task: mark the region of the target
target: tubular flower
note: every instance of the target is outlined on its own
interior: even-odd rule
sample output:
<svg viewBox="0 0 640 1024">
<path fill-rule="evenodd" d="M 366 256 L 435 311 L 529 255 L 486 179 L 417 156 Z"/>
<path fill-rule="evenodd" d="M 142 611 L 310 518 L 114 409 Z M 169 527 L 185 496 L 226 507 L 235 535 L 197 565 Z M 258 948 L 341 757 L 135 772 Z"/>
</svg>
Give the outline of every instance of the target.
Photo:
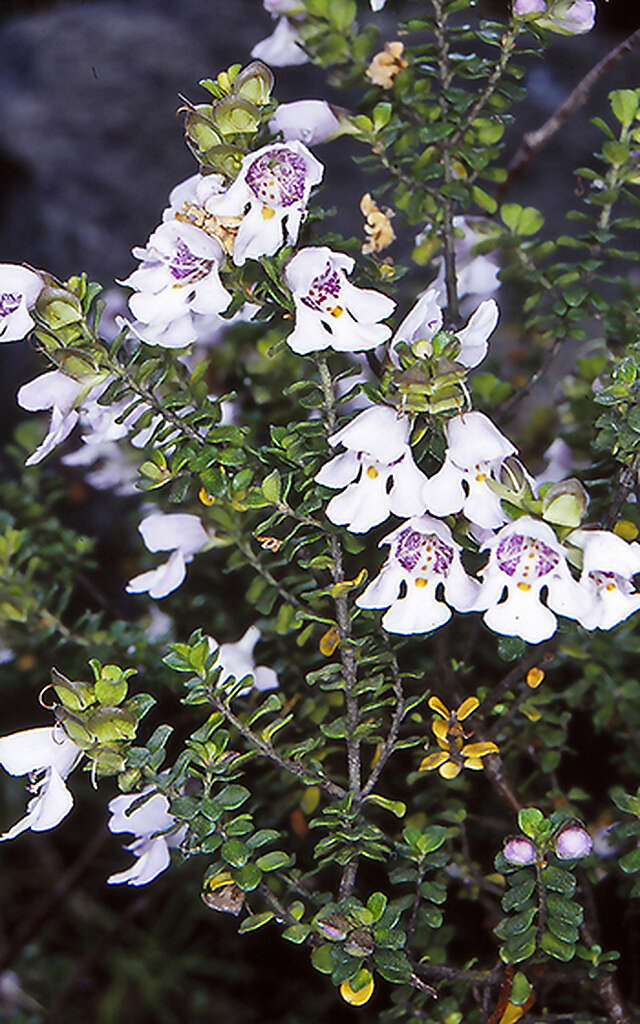
<svg viewBox="0 0 640 1024">
<path fill-rule="evenodd" d="M 186 565 L 193 560 L 194 555 L 209 543 L 209 536 L 198 516 L 184 513 L 169 514 L 153 513 L 142 520 L 138 528 L 147 549 L 152 552 L 163 551 L 172 551 L 168 561 L 154 569 L 135 576 L 128 583 L 125 590 L 129 593 L 141 593 L 148 592 L 149 596 L 155 599 L 163 598 L 180 586 L 186 575 Z"/>
<path fill-rule="evenodd" d="M 45 284 L 40 275 L 20 265 L 0 263 L 0 343 L 23 339 L 35 325 L 29 311 L 35 304 Z"/>
<path fill-rule="evenodd" d="M 194 225 L 174 218 L 163 222 L 151 235 L 145 248 L 133 250 L 133 255 L 141 261 L 140 266 L 127 278 L 119 283 L 136 290 L 129 300 L 129 306 L 137 322 L 131 327 L 145 343 L 170 348 L 178 348 L 191 344 L 197 337 L 192 314 L 215 314 L 227 309 L 232 297 L 221 284 L 219 270 L 224 254 L 220 241 Z"/>
<path fill-rule="evenodd" d="M 519 636 L 527 642 L 535 644 L 547 639 L 555 632 L 557 621 L 551 609 L 572 618 L 578 618 L 588 613 L 593 599 L 571 575 L 564 551 L 551 527 L 528 516 L 523 516 L 503 527 L 482 549 L 490 552 L 489 562 L 483 571 L 483 582 L 474 610 L 485 611 L 484 621 L 491 629 L 500 634 Z M 541 602 L 541 593 L 544 587 L 547 591 L 547 606 Z"/>
<path fill-rule="evenodd" d="M 293 296 L 296 314 L 295 328 L 286 340 L 293 351 L 303 354 L 330 347 L 338 351 L 356 352 L 371 349 L 386 341 L 391 333 L 390 328 L 378 322 L 390 315 L 396 306 L 394 301 L 376 290 L 356 288 L 347 278 L 355 264 L 353 258 L 342 253 L 336 253 L 326 247 L 308 247 L 300 251 L 286 266 L 284 276 Z"/>
<path fill-rule="evenodd" d="M 500 287 L 498 276 L 500 268 L 491 257 L 482 253 L 474 254 L 475 245 L 487 237 L 474 229 L 474 219 L 458 216 L 453 219 L 455 234 L 454 242 L 458 296 L 462 298 L 467 295 L 489 295 Z M 442 295 L 446 294 L 444 257 L 439 260 L 438 274 L 431 287 L 437 287 Z M 427 236 L 427 231 L 415 238 L 418 246 Z"/>
<path fill-rule="evenodd" d="M 26 461 L 26 466 L 38 463 L 70 435 L 84 411 L 92 408 L 109 383 L 97 375 L 89 381 L 77 381 L 60 370 L 46 372 L 21 386 L 17 394 L 17 402 L 24 409 L 31 412 L 51 410 L 51 415 L 48 433 L 42 442 Z"/>
<path fill-rule="evenodd" d="M 281 67 L 301 65 L 308 62 L 309 58 L 300 44 L 302 40 L 300 34 L 294 24 L 289 18 L 283 16 L 278 19 L 276 27 L 271 35 L 255 44 L 251 51 L 251 56 L 256 59 L 260 59 L 273 67 Z"/>
<path fill-rule="evenodd" d="M 432 287 L 422 294 L 400 325 L 391 343 L 392 351 L 398 343 L 403 342 L 410 346 L 419 346 L 417 353 L 430 355 L 432 351 L 431 343 L 435 336 L 443 329 L 443 320 L 440 289 Z M 488 339 L 495 329 L 499 316 L 499 308 L 493 299 L 483 301 L 472 315 L 464 328 L 455 332 L 460 348 L 455 360 L 468 368 L 474 368 L 484 359 L 488 346 Z"/>
<path fill-rule="evenodd" d="M 640 571 L 640 543 L 629 543 L 612 532 L 600 530 L 579 530 L 569 535 L 568 542 L 581 548 L 583 552 L 583 567 L 580 584 L 591 597 L 591 604 L 582 614 L 573 616 L 588 630 L 599 629 L 606 630 L 610 629 L 640 609 L 640 593 L 635 589 L 631 578 Z"/>
<path fill-rule="evenodd" d="M 472 411 L 453 417 L 447 422 L 445 430 L 448 444 L 445 460 L 440 470 L 424 485 L 423 496 L 427 510 L 438 516 L 444 516 L 461 511 L 473 523 L 483 528 L 491 529 L 501 525 L 508 518 L 503 512 L 498 498 L 485 482 L 497 471 L 508 456 L 515 454 L 517 450 L 484 413 Z"/>
<path fill-rule="evenodd" d="M 445 524 L 429 516 L 414 517 L 379 542 L 390 546 L 389 556 L 378 575 L 355 602 L 361 608 L 389 607 L 382 619 L 382 626 L 389 632 L 403 634 L 421 633 L 436 629 L 449 620 L 451 613 L 449 606 L 464 611 L 471 607 L 478 594 L 479 584 L 467 576 L 460 561 L 459 548 Z"/>
<path fill-rule="evenodd" d="M 561 34 L 581 34 L 590 31 L 594 26 L 596 10 L 596 6 L 593 0 L 514 0 L 513 9 L 514 16 L 534 21 L 539 26 Z"/>
<path fill-rule="evenodd" d="M 205 203 L 206 210 L 216 216 L 243 216 L 234 244 L 233 259 L 237 266 L 243 265 L 246 259 L 274 254 L 286 241 L 295 244 L 312 187 L 321 181 L 325 168 L 302 143 L 295 140 L 289 143 L 275 143 L 249 154 L 243 158 L 240 172 L 225 194 L 211 196 Z M 244 212 L 249 203 L 248 213 Z"/>
<path fill-rule="evenodd" d="M 8 831 L 0 836 L 0 841 L 12 839 L 26 830 L 44 831 L 54 827 L 68 814 L 73 805 L 73 797 L 64 782 L 82 754 L 81 749 L 69 739 L 61 727 L 57 726 L 31 729 L 0 737 L 0 764 L 10 774 L 16 776 L 30 774 L 30 791 L 34 794 L 27 804 L 27 814 Z"/>
<path fill-rule="evenodd" d="M 107 880 L 108 884 L 127 884 L 138 886 L 147 884 L 168 867 L 170 863 L 169 849 L 179 846 L 186 833 L 186 826 L 178 827 L 178 822 L 169 812 L 169 802 L 163 794 L 157 792 L 131 813 L 127 813 L 132 805 L 154 787 L 148 786 L 142 792 L 118 795 L 108 805 L 111 816 L 107 827 L 114 833 L 130 832 L 135 836 L 134 842 L 124 848 L 134 853 L 135 862 L 128 870 L 111 875 Z"/>
<path fill-rule="evenodd" d="M 239 692 L 243 694 L 248 692 L 253 687 L 260 691 L 265 691 L 278 687 L 279 681 L 276 672 L 267 666 L 256 665 L 253 655 L 253 651 L 261 636 L 260 630 L 255 626 L 251 626 L 237 642 L 219 645 L 213 637 L 208 637 L 209 647 L 212 653 L 217 650 L 218 656 L 215 665 L 222 668 L 218 684 L 228 687 L 248 677 L 253 677 L 251 682 Z"/>
<path fill-rule="evenodd" d="M 438 697 L 432 696 L 428 702 L 430 708 L 440 717 L 433 720 L 432 729 L 440 750 L 429 755 L 421 761 L 419 771 L 437 770 L 442 777 L 449 780 L 457 777 L 463 769 L 482 770 L 483 766 L 482 759 L 489 754 L 499 753 L 499 747 L 493 742 L 464 743 L 473 733 L 466 733 L 460 723 L 475 711 L 480 704 L 476 697 L 467 698 L 455 711 L 450 711 Z"/>
<path fill-rule="evenodd" d="M 360 412 L 349 424 L 328 438 L 331 445 L 342 444 L 347 450 L 328 462 L 316 475 L 315 480 L 324 486 L 344 489 L 330 501 L 326 509 L 327 518 L 338 525 L 345 525 L 353 533 L 363 533 L 382 522 L 391 514 L 405 517 L 423 512 L 425 507 L 420 493 L 426 478 L 414 463 L 409 442 L 410 425 L 407 418 L 399 415 L 390 406 L 375 406 Z"/>
<path fill-rule="evenodd" d="M 366 76 L 375 84 L 384 89 L 390 89 L 398 73 L 409 65 L 402 55 L 405 49 L 401 41 L 385 42 L 384 50 L 374 56 L 366 72 Z"/>
<path fill-rule="evenodd" d="M 271 133 L 281 132 L 285 142 L 299 141 L 308 146 L 324 142 L 334 138 L 346 130 L 336 112 L 344 116 L 347 112 L 322 100 L 301 100 L 279 105 L 275 113 L 268 122 Z"/>
</svg>

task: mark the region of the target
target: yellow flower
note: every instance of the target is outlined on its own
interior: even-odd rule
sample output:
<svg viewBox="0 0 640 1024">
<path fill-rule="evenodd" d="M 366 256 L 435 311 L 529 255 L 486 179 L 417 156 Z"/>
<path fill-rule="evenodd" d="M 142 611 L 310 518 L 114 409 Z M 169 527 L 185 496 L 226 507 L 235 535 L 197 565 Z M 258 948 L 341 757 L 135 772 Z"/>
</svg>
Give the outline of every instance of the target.
<svg viewBox="0 0 640 1024">
<path fill-rule="evenodd" d="M 470 697 L 463 701 L 455 711 L 450 711 L 438 696 L 432 696 L 428 702 L 429 707 L 439 715 L 432 723 L 432 730 L 441 749 L 428 755 L 422 761 L 419 767 L 420 771 L 437 770 L 444 779 L 452 779 L 457 777 L 463 768 L 480 771 L 483 767 L 482 758 L 490 754 L 499 752 L 498 746 L 491 741 L 471 743 L 463 742 L 473 734 L 466 734 L 460 723 L 475 711 L 480 704 L 476 697 Z"/>
<path fill-rule="evenodd" d="M 362 249 L 363 254 L 368 254 L 374 252 L 379 252 L 388 247 L 394 240 L 396 236 L 390 221 L 395 215 L 391 209 L 387 208 L 381 210 L 373 199 L 370 193 L 366 193 L 361 199 L 360 208 L 367 221 L 364 227 L 365 234 L 369 236 L 367 241 L 363 244 Z"/>
<path fill-rule="evenodd" d="M 401 57 L 405 47 L 400 41 L 386 42 L 383 50 L 374 56 L 369 67 L 366 72 L 366 76 L 375 84 L 385 89 L 390 89 L 398 72 L 408 66 L 407 61 Z"/>
</svg>

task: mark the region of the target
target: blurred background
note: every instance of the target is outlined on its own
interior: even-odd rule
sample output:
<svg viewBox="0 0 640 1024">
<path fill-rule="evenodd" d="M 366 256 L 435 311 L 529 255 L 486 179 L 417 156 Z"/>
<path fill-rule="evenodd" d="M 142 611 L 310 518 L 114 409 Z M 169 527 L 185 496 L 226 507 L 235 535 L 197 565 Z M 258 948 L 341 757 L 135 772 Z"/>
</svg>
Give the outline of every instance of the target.
<svg viewBox="0 0 640 1024">
<path fill-rule="evenodd" d="M 235 62 L 248 63 L 252 46 L 272 31 L 273 23 L 257 0 L 129 0 L 0 0 L 0 262 L 27 262 L 63 278 L 83 270 L 106 286 L 132 270 L 131 246 L 143 244 L 158 221 L 170 189 L 197 169 L 182 140 L 178 110 L 180 93 L 197 102 L 202 96 L 196 82 Z M 269 930 L 238 938 L 236 920 L 209 910 L 198 900 L 202 865 L 191 863 L 173 869 L 144 890 L 106 888 L 105 876 L 122 868 L 128 857 L 105 828 L 103 795 L 45 837 L 28 833 L 0 850 L 0 1017 L 15 1022 L 179 1023 L 219 1019 L 238 1024 L 318 1024 L 351 1020 L 354 1012 L 341 1004 L 320 976 L 310 969 L 304 948 L 275 942 Z M 546 61 L 532 63 L 528 73 L 530 93 L 508 143 L 507 158 L 516 148 L 522 132 L 540 126 L 591 66 L 640 24 L 638 4 L 629 0 L 600 1 L 597 30 L 583 37 L 553 38 Z M 526 198 L 552 218 L 561 217 L 573 200 L 574 168 L 588 162 L 599 135 L 583 112 L 576 116 L 514 187 L 510 199 Z M 338 205 L 342 233 L 361 234 L 360 197 L 369 187 L 342 144 L 324 147 L 318 154 L 326 165 L 326 203 Z M 2 347 L 2 372 L 10 394 L 0 406 L 1 429 L 6 439 L 17 412 L 11 398 L 17 386 L 38 372 L 38 361 L 27 345 Z M 348 105 L 349 98 L 326 89 L 321 71 L 305 66 L 276 70 L 278 100 L 324 97 Z M 589 112 L 605 114 L 610 89 L 637 85 L 638 51 L 620 62 L 598 85 Z M 37 685 L 18 695 L 14 665 L 0 666 L 13 707 L 1 732 L 31 724 Z M 113 548 L 118 544 L 118 522 L 105 525 L 103 496 L 75 505 L 69 517 L 82 520 L 87 532 L 99 521 Z M 24 791 L 14 779 L 1 808 L 3 825 L 20 817 Z M 484 0 L 479 6 L 487 16 L 505 14 L 504 3 Z M 362 1024 L 378 1019 L 375 1000 L 358 1014 Z M 388 0 L 380 31 L 391 27 L 395 0 Z"/>
</svg>

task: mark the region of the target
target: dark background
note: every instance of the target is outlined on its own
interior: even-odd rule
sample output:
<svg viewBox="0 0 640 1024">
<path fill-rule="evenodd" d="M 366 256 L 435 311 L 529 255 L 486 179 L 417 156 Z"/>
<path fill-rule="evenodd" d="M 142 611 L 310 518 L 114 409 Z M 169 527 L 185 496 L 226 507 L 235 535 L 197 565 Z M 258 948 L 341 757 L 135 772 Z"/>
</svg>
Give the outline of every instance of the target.
<svg viewBox="0 0 640 1024">
<path fill-rule="evenodd" d="M 234 61 L 248 63 L 251 46 L 273 29 L 258 0 L 130 0 L 126 3 L 0 0 L 0 262 L 29 262 L 62 277 L 84 270 L 105 284 L 131 271 L 130 246 L 143 243 L 157 222 L 171 187 L 195 171 L 176 116 L 180 92 L 198 101 L 197 79 L 213 75 Z M 18 963 L 26 987 L 48 1003 L 50 1021 L 155 1022 L 222 1020 L 235 1024 L 348 1021 L 356 1011 L 362 1024 L 375 1019 L 376 1001 L 360 1012 L 339 1005 L 329 986 L 308 967 L 305 950 L 276 941 L 273 930 L 237 939 L 236 922 L 197 906 L 202 864 L 175 867 L 146 890 L 106 890 L 103 878 L 128 862 L 116 838 L 106 834 L 102 795 L 93 810 L 85 808 L 47 839 L 29 834 L 1 849 L 4 882 L 0 883 L 0 954 L 22 949 Z M 530 95 L 508 143 L 513 152 L 521 133 L 542 123 L 592 65 L 640 24 L 636 0 L 614 0 L 599 4 L 598 30 L 583 37 L 553 38 L 546 61 L 533 63 L 529 71 Z M 514 187 L 511 200 L 527 199 L 556 221 L 573 202 L 573 168 L 588 162 L 599 137 L 584 111 L 579 113 Z M 327 198 L 338 206 L 342 231 L 360 233 L 359 197 L 369 187 L 352 165 L 346 148 L 340 144 L 317 151 L 326 166 Z M 307 67 L 277 70 L 277 95 L 282 101 L 311 97 L 346 98 L 326 90 L 322 73 Z M 18 344 L 2 347 L 2 371 L 10 391 L 38 370 L 30 348 Z M 607 113 L 606 93 L 612 88 L 637 85 L 638 52 L 627 57 L 599 84 L 589 113 Z M 77 859 L 83 860 L 81 884 L 58 888 Z M 10 397 L 0 407 L 0 429 L 7 431 L 16 409 Z M 26 926 L 41 915 L 35 937 L 19 939 Z M 483 12 L 499 14 L 505 6 L 486 1 Z M 390 24 L 394 0 L 389 0 L 380 26 Z M 69 949 L 79 950 L 73 971 L 69 969 Z M 78 828 L 82 814 L 83 843 L 78 847 Z"/>
</svg>

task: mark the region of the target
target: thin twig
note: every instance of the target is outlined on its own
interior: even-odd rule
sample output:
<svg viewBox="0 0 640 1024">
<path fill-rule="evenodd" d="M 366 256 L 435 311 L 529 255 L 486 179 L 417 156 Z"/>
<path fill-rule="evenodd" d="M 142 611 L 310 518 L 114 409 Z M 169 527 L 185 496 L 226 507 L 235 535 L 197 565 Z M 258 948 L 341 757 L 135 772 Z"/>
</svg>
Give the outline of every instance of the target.
<svg viewBox="0 0 640 1024">
<path fill-rule="evenodd" d="M 281 769 L 301 779 L 307 785 L 317 785 L 334 798 L 340 799 L 345 796 L 346 791 L 322 773 L 314 769 L 307 768 L 301 764 L 279 754 L 272 744 L 256 734 L 232 711 L 228 705 L 211 693 L 212 703 L 261 755 L 277 764 Z"/>
<path fill-rule="evenodd" d="M 454 327 L 458 326 L 459 316 L 455 246 L 455 233 L 453 223 L 453 205 L 451 199 L 445 196 L 442 207 L 443 213 L 443 222 L 442 235 L 444 246 L 445 279 L 447 296 L 447 316 L 449 324 Z M 440 90 L 438 100 L 443 121 L 447 121 L 449 114 L 449 104 L 444 93 L 451 83 L 452 75 L 449 59 L 449 48 L 446 32 L 446 15 L 442 0 L 432 0 L 434 15 L 434 30 L 440 85 Z M 454 179 L 449 140 L 445 137 L 439 145 L 442 157 L 444 186 L 450 185 Z"/>
<path fill-rule="evenodd" d="M 514 181 L 531 161 L 550 141 L 571 116 L 584 105 L 597 82 L 624 56 L 640 45 L 640 27 L 612 50 L 586 74 L 567 98 L 538 130 L 525 134 L 517 151 L 509 165 L 507 177 L 499 188 L 499 197 L 501 201 Z"/>
<path fill-rule="evenodd" d="M 405 699 L 397 661 L 395 654 L 392 654 L 391 669 L 394 682 L 393 686 L 396 697 L 396 705 L 388 734 L 380 749 L 378 759 L 367 780 L 362 790 L 362 798 L 372 792 L 389 758 L 393 753 L 401 725 L 405 715 Z"/>
</svg>

